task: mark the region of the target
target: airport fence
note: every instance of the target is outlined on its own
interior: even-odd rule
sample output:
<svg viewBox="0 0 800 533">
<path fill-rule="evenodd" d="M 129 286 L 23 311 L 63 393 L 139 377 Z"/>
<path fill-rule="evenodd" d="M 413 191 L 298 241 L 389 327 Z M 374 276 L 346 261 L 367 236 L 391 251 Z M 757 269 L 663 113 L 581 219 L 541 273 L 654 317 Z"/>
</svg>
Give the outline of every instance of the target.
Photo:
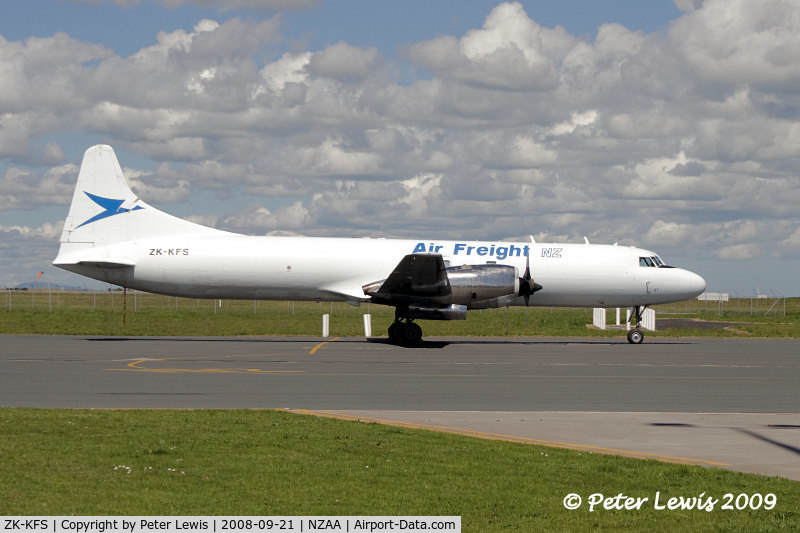
<svg viewBox="0 0 800 533">
<path fill-rule="evenodd" d="M 19 310 L 54 312 L 69 310 L 108 311 L 135 313 L 142 311 L 187 311 L 214 314 L 232 313 L 237 314 L 249 314 L 272 313 L 290 314 L 318 310 L 322 313 L 334 314 L 337 309 L 345 309 L 352 306 L 343 303 L 246 300 L 218 299 L 198 299 L 169 296 L 134 290 L 76 291 L 37 289 L 33 290 L 3 289 L 4 309 L 8 311 Z"/>
<path fill-rule="evenodd" d="M 44 311 L 81 310 L 125 311 L 131 313 L 148 310 L 161 310 L 188 311 L 215 314 L 253 314 L 272 313 L 291 314 L 318 310 L 320 314 L 327 313 L 332 315 L 360 310 L 357 314 L 380 312 L 388 307 L 365 304 L 359 308 L 340 302 L 309 302 L 183 298 L 130 290 L 126 294 L 121 290 L 74 291 L 38 289 L 32 290 L 2 289 L 3 307 L 6 311 L 17 310 Z M 693 299 L 675 303 L 654 306 L 658 315 L 716 315 L 731 314 L 761 316 L 786 316 L 787 312 L 792 313 L 800 312 L 800 298 L 762 297 L 730 298 L 724 301 Z M 591 308 L 584 311 L 591 322 Z"/>
<path fill-rule="evenodd" d="M 299 302 L 285 301 L 209 299 L 184 298 L 131 290 L 127 291 L 127 296 L 121 289 L 105 290 L 70 291 L 58 289 L 7 289 L 2 289 L 4 310 L 54 311 L 65 310 L 119 311 L 136 312 L 146 310 L 158 310 L 193 311 L 213 313 L 272 313 L 278 310 L 292 314 L 301 307 L 305 312 L 316 307 L 322 313 L 334 314 L 338 307 L 347 304 L 326 302 Z M 788 304 L 789 312 L 800 310 L 800 298 L 766 297 L 760 297 L 730 298 L 723 300 L 699 300 L 693 299 L 675 303 L 653 306 L 659 315 L 699 315 L 728 314 L 786 316 Z"/>
<path fill-rule="evenodd" d="M 365 315 L 370 315 L 372 335 L 383 336 L 394 319 L 394 308 L 366 303 L 357 307 L 343 302 L 313 302 L 189 299 L 130 290 L 125 294 L 120 290 L 98 291 L 26 290 L 0 289 L 0 333 L 114 335 L 202 335 L 219 336 L 242 335 L 306 335 L 319 336 L 323 325 L 323 315 L 329 315 L 328 325 L 330 336 L 360 336 L 365 334 Z M 614 336 L 615 332 L 589 329 L 594 311 L 589 308 L 513 307 L 472 311 L 465 321 L 425 321 L 423 327 L 426 337 L 495 336 Z M 732 299 L 726 302 L 692 300 L 654 307 L 659 318 L 679 317 L 752 324 L 737 328 L 749 335 L 791 337 L 800 337 L 800 298 L 790 298 L 778 303 L 761 299 Z M 690 334 L 721 334 L 698 332 L 688 324 Z"/>
<path fill-rule="evenodd" d="M 800 298 L 787 298 L 782 296 L 766 297 L 762 296 L 754 297 L 740 297 L 712 300 L 703 300 L 695 299 L 669 304 L 655 306 L 659 315 L 682 314 L 721 316 L 726 315 L 775 316 L 787 316 L 787 305 L 790 312 L 800 310 Z"/>
</svg>

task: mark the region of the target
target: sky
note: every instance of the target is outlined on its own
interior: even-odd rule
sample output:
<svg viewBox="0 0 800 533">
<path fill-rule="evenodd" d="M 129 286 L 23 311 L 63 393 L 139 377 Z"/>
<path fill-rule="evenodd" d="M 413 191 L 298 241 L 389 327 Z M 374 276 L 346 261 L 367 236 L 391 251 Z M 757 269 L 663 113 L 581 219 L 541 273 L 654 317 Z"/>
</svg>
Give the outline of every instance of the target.
<svg viewBox="0 0 800 533">
<path fill-rule="evenodd" d="M 800 5 L 796 0 L 578 0 L 505 2 L 481 0 L 394 1 L 328 0 L 14 0 L 4 3 L 0 26 L 0 287 L 12 287 L 44 273 L 43 281 L 98 288 L 97 282 L 51 267 L 84 150 L 97 143 L 113 145 L 133 190 L 147 203 L 177 216 L 225 230 L 255 235 L 362 236 L 426 239 L 527 240 L 531 234 L 540 242 L 617 243 L 656 250 L 667 263 L 704 275 L 709 290 L 744 297 L 755 293 L 800 297 Z"/>
</svg>

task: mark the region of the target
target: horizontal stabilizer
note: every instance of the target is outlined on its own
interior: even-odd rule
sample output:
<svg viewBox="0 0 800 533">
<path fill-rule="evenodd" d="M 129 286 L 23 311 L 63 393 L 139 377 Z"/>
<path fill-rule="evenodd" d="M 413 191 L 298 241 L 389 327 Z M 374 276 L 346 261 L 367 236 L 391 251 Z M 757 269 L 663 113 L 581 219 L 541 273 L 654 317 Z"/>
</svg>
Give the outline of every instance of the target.
<svg viewBox="0 0 800 533">
<path fill-rule="evenodd" d="M 137 264 L 125 254 L 114 247 L 101 246 L 95 247 L 87 247 L 81 244 L 63 243 L 61 246 L 58 257 L 54 260 L 53 265 L 61 267 L 67 267 L 71 265 L 82 265 L 93 266 L 101 268 L 120 268 L 133 267 Z"/>
<path fill-rule="evenodd" d="M 100 268 L 127 268 L 135 266 L 135 263 L 131 261 L 123 262 L 96 261 L 80 261 L 79 264 L 89 266 Z"/>
</svg>

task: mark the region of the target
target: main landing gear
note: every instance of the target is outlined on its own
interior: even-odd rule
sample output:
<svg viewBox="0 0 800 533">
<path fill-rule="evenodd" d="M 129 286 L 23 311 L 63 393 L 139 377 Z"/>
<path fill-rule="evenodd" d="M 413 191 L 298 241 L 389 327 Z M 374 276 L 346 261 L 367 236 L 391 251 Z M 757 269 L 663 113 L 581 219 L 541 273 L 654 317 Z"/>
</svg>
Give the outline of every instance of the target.
<svg viewBox="0 0 800 533">
<path fill-rule="evenodd" d="M 422 329 L 419 325 L 412 321 L 411 314 L 406 308 L 397 307 L 395 310 L 395 321 L 389 326 L 388 330 L 389 342 L 406 346 L 411 346 L 419 344 L 422 340 Z"/>
<path fill-rule="evenodd" d="M 632 344 L 641 344 L 644 339 L 644 335 L 640 328 L 642 320 L 642 313 L 647 306 L 632 306 L 632 317 L 635 317 L 635 328 L 629 331 L 627 335 L 628 342 Z"/>
<path fill-rule="evenodd" d="M 396 318 L 395 322 L 388 328 L 389 341 L 391 342 L 408 346 L 419 344 L 422 339 L 422 330 L 420 326 L 409 319 L 401 320 L 403 319 Z"/>
</svg>

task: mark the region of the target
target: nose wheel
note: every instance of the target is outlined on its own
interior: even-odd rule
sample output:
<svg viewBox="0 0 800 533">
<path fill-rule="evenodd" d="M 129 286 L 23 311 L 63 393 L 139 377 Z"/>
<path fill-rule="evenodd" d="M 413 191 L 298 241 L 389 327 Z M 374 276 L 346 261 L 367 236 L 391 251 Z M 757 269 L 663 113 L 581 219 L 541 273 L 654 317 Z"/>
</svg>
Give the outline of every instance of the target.
<svg viewBox="0 0 800 533">
<path fill-rule="evenodd" d="M 628 332 L 627 337 L 629 343 L 634 344 L 641 344 L 644 339 L 644 335 L 642 331 L 638 329 L 633 329 Z"/>
<path fill-rule="evenodd" d="M 642 313 L 647 306 L 632 306 L 632 316 L 635 317 L 635 328 L 628 332 L 627 337 L 628 342 L 632 344 L 641 344 L 644 339 L 644 333 L 641 331 Z"/>
</svg>

